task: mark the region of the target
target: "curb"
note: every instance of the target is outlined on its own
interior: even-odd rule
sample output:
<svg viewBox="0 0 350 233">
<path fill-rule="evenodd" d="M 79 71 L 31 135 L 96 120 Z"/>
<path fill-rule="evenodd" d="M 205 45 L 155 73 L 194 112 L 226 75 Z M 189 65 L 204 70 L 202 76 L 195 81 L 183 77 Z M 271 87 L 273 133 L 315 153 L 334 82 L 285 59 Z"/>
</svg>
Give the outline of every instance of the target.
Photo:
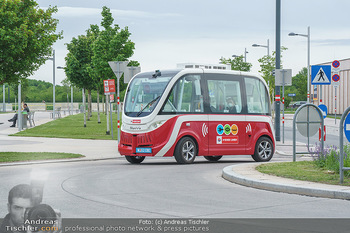
<svg viewBox="0 0 350 233">
<path fill-rule="evenodd" d="M 240 166 L 244 166 L 245 164 L 241 165 L 232 165 L 224 168 L 222 173 L 222 177 L 227 180 L 234 183 L 249 187 L 271 191 L 288 193 L 291 194 L 305 195 L 309 196 L 326 198 L 339 199 L 350 199 L 350 191 L 345 191 L 328 189 L 314 188 L 307 187 L 303 186 L 288 184 L 284 184 L 255 179 L 243 176 L 233 171 L 233 167 Z M 255 165 L 258 166 L 259 164 Z"/>
<path fill-rule="evenodd" d="M 28 161 L 14 162 L 4 163 L 0 163 L 0 167 L 14 166 L 25 165 L 48 164 L 46 163 L 59 163 L 74 162 L 78 162 L 95 161 L 106 160 L 121 159 L 121 157 L 101 158 L 89 158 L 83 157 L 85 158 L 74 158 L 70 159 L 54 160 L 46 160 Z"/>
</svg>

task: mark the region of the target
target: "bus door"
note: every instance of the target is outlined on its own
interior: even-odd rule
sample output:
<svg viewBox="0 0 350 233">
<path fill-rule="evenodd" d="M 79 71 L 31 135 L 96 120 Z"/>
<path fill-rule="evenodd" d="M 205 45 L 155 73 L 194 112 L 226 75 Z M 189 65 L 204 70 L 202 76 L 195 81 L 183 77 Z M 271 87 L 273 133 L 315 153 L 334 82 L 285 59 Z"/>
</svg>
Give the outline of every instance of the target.
<svg viewBox="0 0 350 233">
<path fill-rule="evenodd" d="M 160 114 L 165 115 L 169 115 L 177 118 L 177 124 L 179 128 L 172 129 L 177 135 L 177 140 L 183 137 L 188 136 L 195 138 L 198 143 L 198 154 L 203 155 L 208 155 L 209 130 L 208 119 L 208 115 L 204 113 L 204 100 L 201 74 L 187 74 L 177 80 L 166 100 Z"/>
<path fill-rule="evenodd" d="M 243 113 L 245 99 L 242 93 L 243 88 L 243 84 L 239 76 L 223 74 L 206 74 L 206 79 L 208 91 L 210 108 L 209 110 L 209 155 L 229 155 L 246 154 L 245 149 L 248 135 L 246 133 L 246 117 Z"/>
</svg>

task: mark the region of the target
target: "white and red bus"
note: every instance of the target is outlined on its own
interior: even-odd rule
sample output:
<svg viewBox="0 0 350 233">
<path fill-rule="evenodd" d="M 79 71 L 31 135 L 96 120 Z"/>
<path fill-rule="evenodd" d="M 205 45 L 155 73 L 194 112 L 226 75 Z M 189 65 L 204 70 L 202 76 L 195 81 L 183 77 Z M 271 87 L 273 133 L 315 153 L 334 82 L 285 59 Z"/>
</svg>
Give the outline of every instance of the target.
<svg viewBox="0 0 350 233">
<path fill-rule="evenodd" d="M 210 161 L 217 161 L 224 155 L 251 155 L 255 161 L 263 162 L 271 159 L 275 150 L 275 143 L 270 100 L 266 83 L 260 76 L 245 72 L 202 69 L 181 69 L 139 73 L 130 82 L 125 95 L 120 138 L 118 146 L 120 154 L 125 156 L 126 160 L 131 163 L 140 163 L 147 157 L 169 157 L 174 156 L 177 162 L 184 164 L 192 163 L 196 156 L 203 156 Z"/>
</svg>

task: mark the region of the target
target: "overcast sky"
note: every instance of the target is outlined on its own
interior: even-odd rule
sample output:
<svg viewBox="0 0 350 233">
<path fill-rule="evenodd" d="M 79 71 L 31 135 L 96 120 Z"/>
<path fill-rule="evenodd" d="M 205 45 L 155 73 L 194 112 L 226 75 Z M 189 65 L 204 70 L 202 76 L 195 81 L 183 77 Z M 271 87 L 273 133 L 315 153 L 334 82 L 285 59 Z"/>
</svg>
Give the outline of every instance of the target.
<svg viewBox="0 0 350 233">
<path fill-rule="evenodd" d="M 106 6 L 110 8 L 116 23 L 122 28 L 127 27 L 132 34 L 130 38 L 135 44 L 134 55 L 129 59 L 140 61 L 142 71 L 151 71 L 157 69 L 171 69 L 176 68 L 176 64 L 186 62 L 218 64 L 220 57 L 229 58 L 233 55 L 243 55 L 246 47 L 248 52 L 246 61 L 253 64 L 252 71 L 257 73 L 260 69 L 258 59 L 267 54 L 267 49 L 252 47 L 252 44 L 266 45 L 269 38 L 270 44 L 270 53 L 275 50 L 275 0 L 133 0 L 37 0 L 40 7 L 46 8 L 50 5 L 58 7 L 58 13 L 53 16 L 59 20 L 58 31 L 63 31 L 64 38 L 55 43 L 53 47 L 56 52 L 56 66 L 65 66 L 64 58 L 67 53 L 65 44 L 70 42 L 73 37 L 84 34 L 91 24 L 100 24 L 102 7 Z M 307 65 L 307 38 L 299 36 L 293 37 L 287 36 L 291 32 L 302 34 L 307 34 L 307 27 L 310 26 L 311 34 L 311 65 L 342 59 L 350 58 L 350 29 L 349 18 L 350 0 L 282 0 L 281 45 L 289 49 L 283 53 L 282 63 L 285 69 L 292 69 L 294 75 Z M 52 82 L 52 61 L 49 60 L 30 78 Z M 56 70 L 56 84 L 60 84 L 65 77 L 64 70 Z"/>
</svg>

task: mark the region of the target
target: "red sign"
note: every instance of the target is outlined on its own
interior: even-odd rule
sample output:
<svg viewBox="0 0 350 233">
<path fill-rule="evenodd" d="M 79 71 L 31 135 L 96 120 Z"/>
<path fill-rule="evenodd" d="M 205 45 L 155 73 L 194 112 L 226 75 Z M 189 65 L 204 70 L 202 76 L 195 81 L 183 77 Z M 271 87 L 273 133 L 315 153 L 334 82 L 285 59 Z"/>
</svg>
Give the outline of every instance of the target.
<svg viewBox="0 0 350 233">
<path fill-rule="evenodd" d="M 276 95 L 275 98 L 276 101 L 280 101 L 280 95 Z"/>
<path fill-rule="evenodd" d="M 115 81 L 114 79 L 110 79 L 108 80 L 104 80 L 104 91 L 105 95 L 110 94 L 115 94 Z"/>
<path fill-rule="evenodd" d="M 339 68 L 340 64 L 341 63 L 337 60 L 335 60 L 332 62 L 332 66 L 335 68 Z"/>
<path fill-rule="evenodd" d="M 324 124 L 324 141 L 326 141 L 326 127 Z M 321 132 L 322 134 L 321 130 L 321 126 L 319 129 L 319 141 L 321 141 Z"/>
<path fill-rule="evenodd" d="M 110 102 L 113 103 L 114 101 L 114 94 L 111 94 L 110 97 Z"/>
</svg>

